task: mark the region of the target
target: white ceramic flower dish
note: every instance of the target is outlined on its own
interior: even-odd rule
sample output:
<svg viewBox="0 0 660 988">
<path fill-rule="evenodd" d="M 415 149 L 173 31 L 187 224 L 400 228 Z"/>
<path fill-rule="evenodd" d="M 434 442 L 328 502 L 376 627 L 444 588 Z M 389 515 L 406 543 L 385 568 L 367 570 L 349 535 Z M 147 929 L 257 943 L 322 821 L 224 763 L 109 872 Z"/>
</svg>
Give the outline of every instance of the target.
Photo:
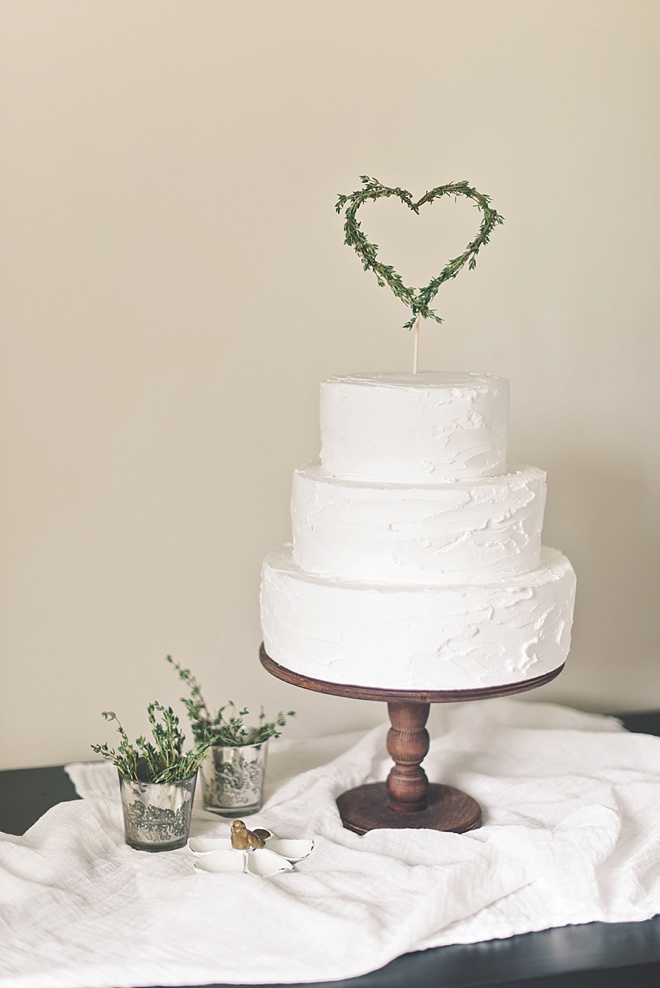
<svg viewBox="0 0 660 988">
<path fill-rule="evenodd" d="M 269 832 L 269 836 L 264 838 L 267 843 L 265 847 L 252 850 L 239 850 L 232 847 L 231 838 L 216 838 L 194 837 L 188 839 L 188 848 L 197 856 L 194 866 L 197 871 L 209 873 L 246 873 L 266 877 L 282 872 L 294 870 L 293 865 L 310 854 L 315 842 L 310 839 L 295 839 L 277 838 Z"/>
</svg>

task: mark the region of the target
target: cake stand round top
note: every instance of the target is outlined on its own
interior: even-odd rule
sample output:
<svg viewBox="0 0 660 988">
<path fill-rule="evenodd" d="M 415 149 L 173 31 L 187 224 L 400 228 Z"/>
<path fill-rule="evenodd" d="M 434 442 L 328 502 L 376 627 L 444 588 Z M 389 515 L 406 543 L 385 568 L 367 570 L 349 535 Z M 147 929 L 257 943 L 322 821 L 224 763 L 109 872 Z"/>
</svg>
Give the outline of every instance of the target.
<svg viewBox="0 0 660 988">
<path fill-rule="evenodd" d="M 260 660 L 265 669 L 271 674 L 282 681 L 311 691 L 357 699 L 391 702 L 408 702 L 431 703 L 456 702 L 500 697 L 518 694 L 536 689 L 550 682 L 558 676 L 564 668 L 564 664 L 547 673 L 530 679 L 490 687 L 456 690 L 423 690 L 389 689 L 329 682 L 302 675 L 278 663 L 269 656 L 262 642 L 260 649 Z"/>
</svg>

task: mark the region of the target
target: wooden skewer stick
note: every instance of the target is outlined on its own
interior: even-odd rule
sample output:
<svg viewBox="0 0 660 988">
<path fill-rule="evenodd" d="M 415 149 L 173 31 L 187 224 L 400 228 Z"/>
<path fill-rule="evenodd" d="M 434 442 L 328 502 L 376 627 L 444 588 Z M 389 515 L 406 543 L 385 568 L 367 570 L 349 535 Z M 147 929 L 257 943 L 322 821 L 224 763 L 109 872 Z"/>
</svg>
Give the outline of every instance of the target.
<svg viewBox="0 0 660 988">
<path fill-rule="evenodd" d="M 419 339 L 420 333 L 420 327 L 421 313 L 418 312 L 413 326 L 414 336 L 413 372 L 414 374 L 418 374 Z"/>
</svg>

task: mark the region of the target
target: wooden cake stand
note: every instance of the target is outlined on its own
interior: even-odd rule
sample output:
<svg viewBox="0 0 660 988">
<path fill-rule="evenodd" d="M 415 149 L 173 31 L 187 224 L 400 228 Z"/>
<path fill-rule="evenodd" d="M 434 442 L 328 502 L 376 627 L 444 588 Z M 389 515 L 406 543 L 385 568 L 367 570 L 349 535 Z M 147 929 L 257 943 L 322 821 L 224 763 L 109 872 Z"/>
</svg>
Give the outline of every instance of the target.
<svg viewBox="0 0 660 988">
<path fill-rule="evenodd" d="M 429 691 L 383 689 L 332 683 L 304 676 L 276 663 L 266 652 L 262 643 L 260 651 L 260 661 L 267 671 L 280 680 L 311 691 L 365 700 L 387 701 L 391 727 L 387 736 L 387 749 L 394 763 L 385 783 L 366 784 L 343 793 L 336 801 L 344 827 L 359 834 L 382 828 L 410 828 L 462 833 L 478 828 L 482 822 L 480 805 L 468 795 L 453 787 L 429 782 L 421 763 L 429 750 L 429 735 L 425 727 L 431 704 L 474 700 L 506 696 L 533 690 L 553 680 L 563 670 L 563 665 L 541 676 L 526 681 L 486 688 L 461 690 Z"/>
</svg>

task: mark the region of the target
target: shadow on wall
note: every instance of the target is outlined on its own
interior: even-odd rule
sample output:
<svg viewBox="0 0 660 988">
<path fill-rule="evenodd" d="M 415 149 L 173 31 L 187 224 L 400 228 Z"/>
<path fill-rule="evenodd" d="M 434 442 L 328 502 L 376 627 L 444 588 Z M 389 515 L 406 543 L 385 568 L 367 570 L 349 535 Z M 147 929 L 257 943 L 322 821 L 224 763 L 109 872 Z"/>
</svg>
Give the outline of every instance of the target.
<svg viewBox="0 0 660 988">
<path fill-rule="evenodd" d="M 579 456 L 574 449 L 570 455 L 543 463 L 548 475 L 548 492 L 543 542 L 567 553 L 576 571 L 578 584 L 572 648 L 565 671 L 552 689 L 554 698 L 593 710 L 645 709 L 660 706 L 660 678 L 657 674 L 657 649 L 660 638 L 660 610 L 656 593 L 660 584 L 660 551 L 658 525 L 658 507 L 653 498 L 654 485 L 648 469 L 636 462 L 622 462 L 616 471 L 589 449 Z"/>
</svg>

